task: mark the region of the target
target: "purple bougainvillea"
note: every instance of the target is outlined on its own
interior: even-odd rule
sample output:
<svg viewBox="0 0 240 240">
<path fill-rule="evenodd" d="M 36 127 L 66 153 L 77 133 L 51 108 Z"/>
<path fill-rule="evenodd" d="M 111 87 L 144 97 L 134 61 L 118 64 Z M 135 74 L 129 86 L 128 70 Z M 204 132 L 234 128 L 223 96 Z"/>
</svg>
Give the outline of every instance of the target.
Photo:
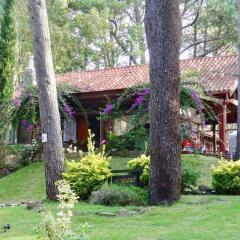
<svg viewBox="0 0 240 240">
<path fill-rule="evenodd" d="M 111 104 L 107 104 L 109 105 L 106 105 L 105 109 L 102 111 L 107 114 L 108 113 L 110 113 L 113 109 L 113 105 Z"/>
<path fill-rule="evenodd" d="M 64 106 L 64 112 L 71 118 L 75 118 L 76 117 L 76 113 L 73 109 L 73 108 L 66 104 Z"/>
<path fill-rule="evenodd" d="M 28 125 L 28 121 L 26 120 L 22 120 L 21 122 L 22 126 L 27 126 Z"/>
<path fill-rule="evenodd" d="M 193 89 L 191 92 L 191 95 L 196 105 L 199 112 L 201 113 L 203 111 L 204 107 L 202 102 L 197 94 Z"/>
<path fill-rule="evenodd" d="M 203 112 L 204 106 L 202 102 L 197 94 L 193 89 L 191 92 L 191 95 L 197 107 L 197 109 L 201 115 L 201 123 L 202 127 L 205 127 L 206 125 L 205 120 L 203 116 Z"/>
<path fill-rule="evenodd" d="M 26 120 L 25 119 L 21 121 L 21 125 L 25 127 L 28 132 L 31 133 L 33 130 L 33 125 Z"/>
<path fill-rule="evenodd" d="M 15 107 L 19 109 L 21 106 L 21 100 L 18 98 L 17 97 L 14 101 L 14 103 Z"/>
<path fill-rule="evenodd" d="M 149 88 L 145 88 L 140 92 L 138 93 L 135 99 L 135 101 L 132 105 L 130 109 L 133 110 L 133 109 L 141 106 L 144 102 L 144 100 L 145 100 L 149 97 L 150 93 L 150 89 Z"/>
<path fill-rule="evenodd" d="M 33 125 L 29 124 L 26 129 L 27 129 L 27 131 L 31 133 L 33 130 Z"/>
</svg>

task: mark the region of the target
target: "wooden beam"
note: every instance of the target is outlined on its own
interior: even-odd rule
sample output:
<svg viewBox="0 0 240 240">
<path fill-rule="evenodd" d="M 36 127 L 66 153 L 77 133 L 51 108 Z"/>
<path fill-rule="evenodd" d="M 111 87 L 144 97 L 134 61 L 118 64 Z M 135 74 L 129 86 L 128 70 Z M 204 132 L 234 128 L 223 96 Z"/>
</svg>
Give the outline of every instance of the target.
<svg viewBox="0 0 240 240">
<path fill-rule="evenodd" d="M 222 112 L 219 116 L 219 121 L 220 119 L 219 126 L 219 134 L 220 142 L 219 151 L 223 153 L 225 153 L 227 150 L 227 135 L 226 131 L 227 127 L 227 108 L 225 104 L 224 104 L 222 108 Z"/>
<path fill-rule="evenodd" d="M 213 139 L 213 152 L 216 153 L 217 149 L 217 147 L 216 144 L 217 146 L 216 141 L 216 125 L 214 122 L 212 125 Z"/>
</svg>

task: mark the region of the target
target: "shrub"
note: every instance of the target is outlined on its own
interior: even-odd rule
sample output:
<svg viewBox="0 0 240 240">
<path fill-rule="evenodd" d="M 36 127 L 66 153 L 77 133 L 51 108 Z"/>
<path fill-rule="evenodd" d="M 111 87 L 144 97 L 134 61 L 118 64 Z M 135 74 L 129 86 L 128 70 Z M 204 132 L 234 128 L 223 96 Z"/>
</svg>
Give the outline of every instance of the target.
<svg viewBox="0 0 240 240">
<path fill-rule="evenodd" d="M 194 162 L 190 161 L 182 160 L 181 175 L 181 186 L 182 190 L 189 189 L 197 185 L 197 182 L 200 176 L 200 174 L 195 165 Z"/>
<path fill-rule="evenodd" d="M 21 153 L 17 151 L 15 151 L 13 147 L 8 145 L 1 145 L 0 148 L 0 177 L 7 175 L 12 172 L 15 171 L 22 166 L 21 163 L 20 158 L 21 160 Z"/>
<path fill-rule="evenodd" d="M 195 166 L 193 161 L 182 161 L 182 166 L 181 170 L 182 178 L 182 182 L 181 184 L 182 190 L 196 186 L 198 180 L 200 176 L 199 172 Z M 141 156 L 134 159 L 128 162 L 127 166 L 130 171 L 141 171 L 140 179 L 144 186 L 148 185 L 150 169 L 150 157 L 145 155 L 146 154 L 142 154 Z"/>
<path fill-rule="evenodd" d="M 95 144 L 93 140 L 93 135 L 89 131 L 88 146 L 88 151 L 87 155 L 82 158 L 79 162 L 72 161 L 67 163 L 67 171 L 63 174 L 65 179 L 69 182 L 72 188 L 81 199 L 86 200 L 90 196 L 91 192 L 100 189 L 104 182 L 111 176 L 111 172 L 109 168 L 109 162 L 110 158 L 105 157 L 105 150 L 104 148 L 98 153 L 95 152 Z"/>
<path fill-rule="evenodd" d="M 108 152 L 109 151 L 114 151 L 112 150 L 119 151 L 137 151 L 144 152 L 146 147 L 146 143 L 150 142 L 149 141 L 149 136 L 148 131 L 146 128 L 142 127 L 138 127 L 130 130 L 123 135 L 121 136 L 117 136 L 113 134 L 110 135 L 107 147 Z"/>
<path fill-rule="evenodd" d="M 123 136 L 118 136 L 114 134 L 110 134 L 108 141 L 107 148 L 108 151 L 122 151 L 126 150 L 125 142 L 123 140 Z"/>
<path fill-rule="evenodd" d="M 149 179 L 149 175 L 150 157 L 149 157 L 144 154 L 141 155 L 141 156 L 134 159 L 128 162 L 127 167 L 129 170 L 134 172 L 137 171 L 141 172 L 140 179 L 140 180 L 144 185 L 145 186 L 149 185 L 148 184 Z"/>
<path fill-rule="evenodd" d="M 215 167 L 212 167 L 212 184 L 217 193 L 228 194 L 240 194 L 240 161 L 221 161 L 219 165 Z"/>
<path fill-rule="evenodd" d="M 95 204 L 112 205 L 119 205 L 123 206 L 130 205 L 147 205 L 148 198 L 148 194 L 146 189 L 144 189 L 129 185 L 131 186 L 118 185 L 112 184 L 110 185 L 105 185 L 97 192 L 93 192 L 91 196 L 91 203 Z"/>
</svg>

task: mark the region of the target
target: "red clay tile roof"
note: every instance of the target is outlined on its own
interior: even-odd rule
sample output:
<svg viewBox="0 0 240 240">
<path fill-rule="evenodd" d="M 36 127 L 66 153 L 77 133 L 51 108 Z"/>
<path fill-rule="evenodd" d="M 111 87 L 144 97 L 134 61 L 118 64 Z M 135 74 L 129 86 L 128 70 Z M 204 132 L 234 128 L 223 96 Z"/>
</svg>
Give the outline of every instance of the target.
<svg viewBox="0 0 240 240">
<path fill-rule="evenodd" d="M 149 69 L 148 65 L 136 65 L 132 66 L 122 67 L 76 72 L 71 72 L 57 75 L 57 79 L 58 83 L 67 83 L 76 88 L 81 92 L 96 92 L 116 90 L 120 90 L 149 82 Z M 198 81 L 205 85 L 207 91 L 218 92 L 230 91 L 231 95 L 236 90 L 237 84 L 236 70 L 237 68 L 237 55 L 230 55 L 226 56 L 209 57 L 180 60 L 181 72 L 191 72 L 198 73 Z"/>
</svg>

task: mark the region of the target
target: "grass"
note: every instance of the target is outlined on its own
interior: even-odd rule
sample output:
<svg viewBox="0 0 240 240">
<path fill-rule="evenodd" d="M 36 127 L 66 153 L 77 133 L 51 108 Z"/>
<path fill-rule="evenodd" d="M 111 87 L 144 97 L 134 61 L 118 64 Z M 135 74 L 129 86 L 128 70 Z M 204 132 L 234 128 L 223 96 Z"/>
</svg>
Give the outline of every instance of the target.
<svg viewBox="0 0 240 240">
<path fill-rule="evenodd" d="M 75 228 L 78 228 L 81 223 L 87 222 L 92 226 L 88 234 L 91 240 L 177 240 L 216 240 L 220 239 L 231 240 L 235 240 L 239 238 L 240 212 L 239 204 L 240 200 L 240 196 L 182 196 L 181 200 L 171 207 L 162 206 L 151 208 L 143 214 L 128 216 L 105 217 L 96 215 L 96 213 L 105 211 L 110 212 L 117 213 L 124 207 L 108 207 L 88 204 L 81 202 L 77 204 L 74 210 L 74 216 L 73 223 Z M 35 163 L 20 170 L 4 178 L 0 179 L 0 202 L 18 202 L 24 199 L 44 199 L 44 171 L 42 163 Z M 32 210 L 28 210 L 23 206 L 19 206 L 12 208 L 4 208 L 0 209 L 0 229 L 3 224 L 10 223 L 12 228 L 10 232 L 4 233 L 0 231 L 0 240 L 29 240 L 38 239 L 34 228 L 40 221 L 41 215 Z M 210 173 L 209 166 L 216 163 L 218 159 L 200 156 L 199 158 L 195 159 L 197 167 L 201 170 L 202 175 L 200 181 L 202 183 L 209 183 L 210 177 Z M 125 158 L 113 158 L 112 163 L 112 167 L 116 169 L 124 166 L 129 159 Z M 57 204 L 53 203 L 45 202 L 45 206 L 49 209 L 56 209 Z M 133 207 L 129 206 L 125 208 L 128 213 L 133 210 L 144 209 L 140 207 Z M 188 161 L 192 161 L 192 156 L 187 155 L 183 158 Z"/>
<path fill-rule="evenodd" d="M 234 240 L 239 239 L 239 227 L 240 221 L 239 217 L 240 212 L 239 203 L 240 197 L 212 196 L 183 196 L 178 203 L 171 207 L 166 207 L 162 206 L 153 208 L 151 211 L 140 215 L 122 217 L 118 216 L 114 217 L 103 217 L 95 215 L 97 212 L 106 211 L 116 213 L 120 210 L 120 207 L 107 207 L 95 205 L 91 205 L 84 203 L 79 203 L 74 210 L 74 227 L 77 228 L 80 223 L 88 222 L 92 226 L 88 234 L 90 239 L 97 240 L 174 240 L 219 240 L 217 239 Z M 35 240 L 37 236 L 33 228 L 40 222 L 40 214 L 22 207 L 6 208 L 0 210 L 0 225 L 6 223 L 10 223 L 12 227 L 11 231 L 7 233 L 0 233 L 0 240 Z M 57 205 L 49 202 L 46 206 L 52 209 Z M 127 207 L 126 210 L 129 211 L 136 209 L 132 207 Z"/>
<path fill-rule="evenodd" d="M 220 159 L 219 159 L 215 157 L 199 155 L 193 155 L 185 154 L 187 155 L 182 155 L 182 158 L 186 161 L 193 161 L 200 173 L 200 178 L 198 181 L 198 185 L 204 185 L 211 186 L 212 177 L 211 176 L 211 166 L 216 165 Z"/>
<path fill-rule="evenodd" d="M 44 181 L 44 170 L 43 163 L 34 163 L 15 172 L 10 175 L 0 179 L 0 202 L 6 201 L 11 202 L 20 202 L 26 200 L 43 199 L 45 198 Z M 210 169 L 211 165 L 216 164 L 218 159 L 211 157 L 200 156 L 190 155 L 183 155 L 184 160 L 190 161 L 194 161 L 194 162 L 201 173 L 201 176 L 198 184 L 211 185 L 211 176 Z M 132 158 L 118 157 L 113 157 L 110 162 L 112 170 L 122 169 L 126 169 L 126 164 Z M 68 155 L 68 159 L 77 159 L 77 157 Z"/>
<path fill-rule="evenodd" d="M 0 179 L 0 203 L 5 201 L 12 202 L 20 202 L 26 200 L 43 199 L 45 198 L 44 181 L 44 168 L 43 163 L 34 163 L 15 172 L 10 175 Z M 110 162 L 112 169 L 126 169 L 126 163 L 131 159 L 129 158 L 117 157 L 113 157 Z M 80 157 L 74 155 L 72 156 L 68 156 L 68 159 L 75 160 Z"/>
<path fill-rule="evenodd" d="M 25 167 L 24 167 L 17 171 L 7 176 L 0 179 L 0 202 L 20 202 L 24 200 L 33 199 L 45 199 L 44 180 L 44 168 L 43 163 L 35 163 Z"/>
</svg>

